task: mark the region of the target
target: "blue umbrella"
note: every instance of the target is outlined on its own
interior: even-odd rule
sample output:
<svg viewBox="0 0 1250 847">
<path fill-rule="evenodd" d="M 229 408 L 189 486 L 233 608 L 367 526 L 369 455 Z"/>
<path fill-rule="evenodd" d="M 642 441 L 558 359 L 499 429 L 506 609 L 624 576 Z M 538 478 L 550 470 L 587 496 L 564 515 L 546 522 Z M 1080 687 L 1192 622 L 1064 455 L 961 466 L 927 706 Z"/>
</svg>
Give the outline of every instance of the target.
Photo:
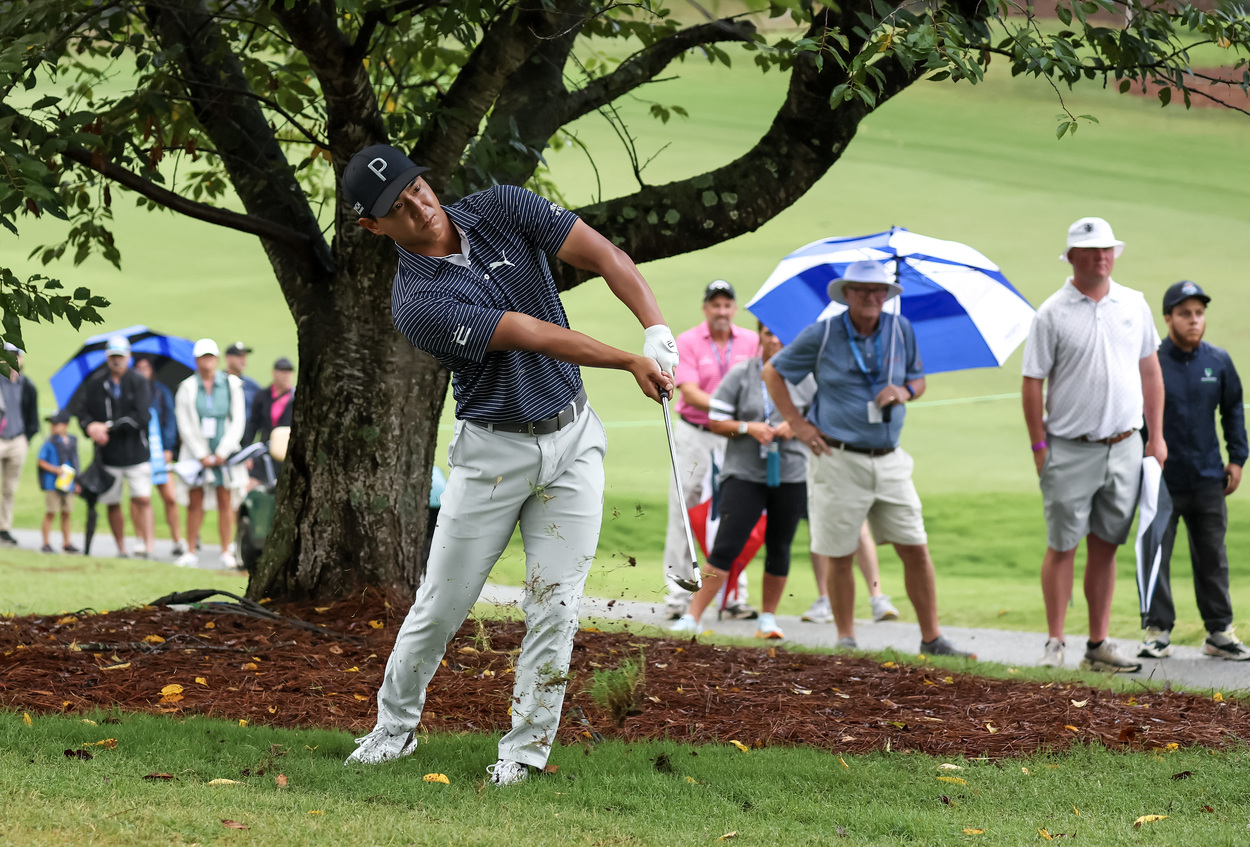
<svg viewBox="0 0 1250 847">
<path fill-rule="evenodd" d="M 155 379 L 173 390 L 195 371 L 195 360 L 192 354 L 193 344 L 189 339 L 163 334 L 141 325 L 137 325 L 89 337 L 79 351 L 51 377 L 50 382 L 59 407 L 76 411 L 81 387 L 93 376 L 103 377 L 106 366 L 105 348 L 109 338 L 119 335 L 128 337 L 133 355 L 144 355 L 152 361 Z"/>
<path fill-rule="evenodd" d="M 926 373 L 1000 366 L 1027 337 L 1035 312 L 992 261 L 967 245 L 912 233 L 898 226 L 884 232 L 856 238 L 832 238 L 814 242 L 786 256 L 746 307 L 787 345 L 803 328 L 818 320 L 839 314 L 846 306 L 831 302 L 826 292 L 828 282 L 842 275 L 849 263 L 869 259 L 885 263 L 903 289 L 902 295 L 886 304 L 889 311 L 899 311 L 912 322 Z"/>
</svg>

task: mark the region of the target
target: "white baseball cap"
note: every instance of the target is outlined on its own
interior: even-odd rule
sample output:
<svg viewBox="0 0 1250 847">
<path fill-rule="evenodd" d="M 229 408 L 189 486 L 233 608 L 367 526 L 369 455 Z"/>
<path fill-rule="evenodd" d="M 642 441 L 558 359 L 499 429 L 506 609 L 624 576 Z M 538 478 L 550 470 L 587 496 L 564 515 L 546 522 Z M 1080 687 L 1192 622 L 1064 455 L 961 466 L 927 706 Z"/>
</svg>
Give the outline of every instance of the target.
<svg viewBox="0 0 1250 847">
<path fill-rule="evenodd" d="M 888 300 L 902 293 L 902 287 L 893 280 L 883 264 L 879 262 L 870 260 L 861 260 L 848 265 L 842 276 L 833 280 L 828 284 L 827 293 L 831 300 L 843 305 L 847 305 L 842 289 L 846 283 L 853 282 L 871 284 L 883 284 L 889 286 Z"/>
<path fill-rule="evenodd" d="M 1068 252 L 1071 248 L 1114 248 L 1114 255 L 1117 259 L 1122 254 L 1125 244 L 1115 238 L 1111 226 L 1106 220 L 1096 217 L 1086 217 L 1078 220 L 1069 227 L 1067 238 L 1067 247 L 1060 257 L 1064 261 L 1069 261 Z"/>
<path fill-rule="evenodd" d="M 126 336 L 118 335 L 109 337 L 106 343 L 106 356 L 121 355 L 129 355 L 131 348 L 129 340 Z"/>
<path fill-rule="evenodd" d="M 203 356 L 219 356 L 219 349 L 217 344 L 212 338 L 203 338 L 196 341 L 193 348 L 193 357 L 197 359 Z"/>
</svg>

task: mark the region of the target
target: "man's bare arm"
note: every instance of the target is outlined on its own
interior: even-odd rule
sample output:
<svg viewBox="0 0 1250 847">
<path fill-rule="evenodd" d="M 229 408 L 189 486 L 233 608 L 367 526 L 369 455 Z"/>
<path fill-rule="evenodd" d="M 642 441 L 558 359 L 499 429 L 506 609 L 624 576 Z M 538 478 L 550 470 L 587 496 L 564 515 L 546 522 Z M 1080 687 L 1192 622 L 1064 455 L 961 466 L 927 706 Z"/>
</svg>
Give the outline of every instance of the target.
<svg viewBox="0 0 1250 847">
<path fill-rule="evenodd" d="M 1144 417 L 1149 437 L 1145 447 L 1145 455 L 1155 457 L 1161 466 L 1165 463 L 1167 456 L 1167 448 L 1163 434 L 1164 383 L 1157 353 L 1152 353 L 1139 361 L 1144 405 Z"/>
<path fill-rule="evenodd" d="M 612 243 L 583 221 L 578 220 L 557 253 L 559 259 L 580 269 L 592 272 L 602 277 L 618 299 L 628 307 L 644 328 L 666 323 L 651 289 L 628 254 Z"/>
<path fill-rule="evenodd" d="M 1043 380 L 1025 376 L 1023 380 L 1022 391 L 1023 412 L 1031 444 L 1036 445 L 1045 441 L 1046 436 L 1043 417 L 1044 413 L 1043 396 Z M 1035 465 L 1039 476 L 1047 454 L 1047 448 L 1044 447 L 1034 450 Z"/>
</svg>

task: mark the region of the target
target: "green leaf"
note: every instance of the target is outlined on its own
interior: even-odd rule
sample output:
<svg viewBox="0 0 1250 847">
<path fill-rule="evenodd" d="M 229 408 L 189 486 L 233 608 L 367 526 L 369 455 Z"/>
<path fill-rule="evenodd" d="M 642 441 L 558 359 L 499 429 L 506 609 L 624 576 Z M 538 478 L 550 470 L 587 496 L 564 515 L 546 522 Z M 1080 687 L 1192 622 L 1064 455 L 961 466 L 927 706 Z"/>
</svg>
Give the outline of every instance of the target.
<svg viewBox="0 0 1250 847">
<path fill-rule="evenodd" d="M 1166 107 L 1170 103 L 1172 95 L 1172 90 L 1167 87 L 1161 87 L 1158 92 L 1158 98 L 1161 102 L 1161 106 Z"/>
</svg>

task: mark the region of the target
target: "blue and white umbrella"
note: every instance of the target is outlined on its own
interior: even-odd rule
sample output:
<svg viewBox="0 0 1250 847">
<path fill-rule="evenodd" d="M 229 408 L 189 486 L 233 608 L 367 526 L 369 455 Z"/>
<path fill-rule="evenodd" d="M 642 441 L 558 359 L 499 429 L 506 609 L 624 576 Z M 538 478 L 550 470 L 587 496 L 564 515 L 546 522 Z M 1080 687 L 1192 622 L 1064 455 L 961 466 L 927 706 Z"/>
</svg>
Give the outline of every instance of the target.
<svg viewBox="0 0 1250 847">
<path fill-rule="evenodd" d="M 787 345 L 809 324 L 844 311 L 846 307 L 830 301 L 826 291 L 829 281 L 840 277 L 850 263 L 868 259 L 885 263 L 903 289 L 901 296 L 886 303 L 888 311 L 900 311 L 912 322 L 926 373 L 1000 366 L 1027 337 L 1035 311 L 992 261 L 968 245 L 921 235 L 896 227 L 884 232 L 856 238 L 832 238 L 814 242 L 786 256 L 746 307 Z"/>
</svg>

